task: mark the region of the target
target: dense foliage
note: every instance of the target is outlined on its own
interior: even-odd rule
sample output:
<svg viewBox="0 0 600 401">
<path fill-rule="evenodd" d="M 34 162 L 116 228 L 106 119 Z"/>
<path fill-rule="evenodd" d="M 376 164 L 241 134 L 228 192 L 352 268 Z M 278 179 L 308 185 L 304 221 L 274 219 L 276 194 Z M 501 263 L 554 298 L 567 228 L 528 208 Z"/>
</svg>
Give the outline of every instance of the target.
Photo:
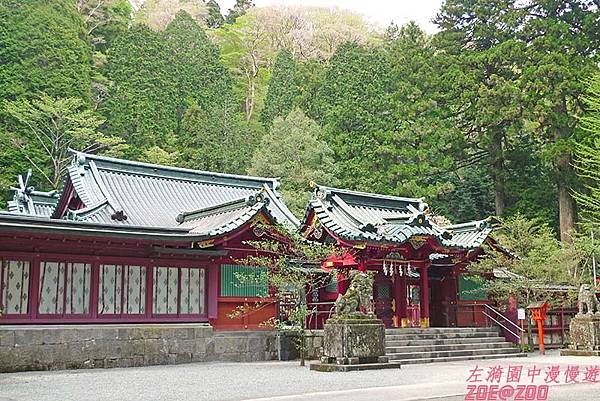
<svg viewBox="0 0 600 401">
<path fill-rule="evenodd" d="M 585 187 L 575 195 L 578 202 L 582 207 L 584 214 L 588 221 L 595 225 L 600 223 L 600 73 L 598 73 L 588 81 L 588 88 L 587 95 L 584 99 L 587 107 L 587 114 L 581 119 L 581 129 L 587 134 L 581 142 L 577 144 L 577 162 L 576 166 L 582 178 L 585 182 Z"/>
<path fill-rule="evenodd" d="M 520 214 L 546 225 L 568 242 L 578 217 L 573 193 L 582 208 L 581 219 L 598 221 L 598 98 L 598 60 L 600 21 L 598 8 L 590 0 L 445 0 L 435 20 L 440 32 L 430 36 L 413 23 L 379 32 L 360 16 L 343 10 L 308 7 L 254 7 L 249 0 L 238 0 L 225 16 L 215 0 L 151 0 L 135 13 L 127 0 L 29 0 L 0 2 L 0 182 L 5 200 L 16 175 L 31 167 L 39 171 L 35 183 L 41 190 L 60 186 L 52 161 L 68 157 L 47 152 L 38 137 L 40 131 L 28 123 L 36 110 L 35 121 L 56 121 L 56 109 L 66 109 L 88 133 L 84 138 L 74 135 L 72 146 L 122 154 L 131 158 L 224 172 L 281 175 L 287 200 L 298 213 L 306 197 L 307 181 L 396 195 L 425 196 L 435 211 L 457 221 Z"/>
<path fill-rule="evenodd" d="M 309 182 L 326 183 L 333 186 L 338 185 L 335 173 L 335 165 L 332 151 L 324 141 L 319 139 L 321 135 L 321 128 L 300 110 L 294 110 L 284 118 L 280 117 L 276 118 L 269 133 L 264 136 L 253 156 L 251 166 L 247 172 L 254 175 L 272 177 L 286 177 L 282 183 L 281 192 L 290 210 L 298 216 L 302 216 L 308 202 L 310 191 Z"/>
</svg>

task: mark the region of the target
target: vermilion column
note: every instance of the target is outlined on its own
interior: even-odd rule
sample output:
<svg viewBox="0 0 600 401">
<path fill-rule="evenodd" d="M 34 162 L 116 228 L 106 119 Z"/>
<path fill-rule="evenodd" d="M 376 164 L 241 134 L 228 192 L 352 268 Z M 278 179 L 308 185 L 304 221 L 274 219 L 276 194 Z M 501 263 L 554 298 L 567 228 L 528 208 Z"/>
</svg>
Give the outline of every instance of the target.
<svg viewBox="0 0 600 401">
<path fill-rule="evenodd" d="M 404 270 L 402 275 L 400 278 L 400 325 L 405 328 L 409 327 L 409 323 L 407 307 L 407 293 L 408 289 L 407 274 L 406 269 L 403 267 Z"/>
<path fill-rule="evenodd" d="M 421 313 L 420 324 L 421 328 L 426 328 L 430 327 L 429 295 L 429 288 L 428 267 L 426 264 L 419 269 L 420 275 L 420 315 Z"/>
<path fill-rule="evenodd" d="M 393 296 L 395 308 L 394 313 L 396 327 L 408 327 L 407 313 L 406 292 L 407 291 L 406 284 L 406 276 L 396 273 L 394 274 L 393 291 Z"/>
</svg>

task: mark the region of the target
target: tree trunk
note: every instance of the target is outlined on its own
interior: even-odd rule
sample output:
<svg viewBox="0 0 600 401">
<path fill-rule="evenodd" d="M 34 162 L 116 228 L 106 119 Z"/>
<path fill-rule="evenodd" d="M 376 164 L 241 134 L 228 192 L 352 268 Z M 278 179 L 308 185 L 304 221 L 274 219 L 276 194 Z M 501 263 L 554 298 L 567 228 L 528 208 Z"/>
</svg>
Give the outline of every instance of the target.
<svg viewBox="0 0 600 401">
<path fill-rule="evenodd" d="M 504 136 L 502 130 L 498 130 L 493 133 L 490 144 L 490 154 L 492 162 L 492 174 L 494 182 L 495 202 L 495 210 L 497 216 L 503 216 L 506 206 L 506 195 L 505 174 L 505 170 L 503 148 L 503 140 Z"/>
<path fill-rule="evenodd" d="M 576 221 L 576 207 L 575 202 L 571 194 L 571 189 L 567 178 L 572 174 L 571 161 L 571 155 L 562 155 L 557 162 L 557 167 L 559 171 L 558 182 L 559 220 L 559 225 L 561 241 L 566 242 L 572 242 L 571 232 L 574 230 Z"/>
<path fill-rule="evenodd" d="M 572 155 L 569 150 L 559 155 L 556 161 L 558 194 L 559 212 L 559 223 L 560 237 L 562 242 L 572 242 L 571 231 L 574 231 L 576 220 L 576 207 L 575 202 L 571 194 L 571 188 L 570 181 L 574 174 L 571 164 Z M 571 131 L 568 126 L 561 126 L 556 129 L 554 137 L 556 143 L 567 140 L 571 134 Z M 567 115 L 566 101 L 564 97 L 560 105 L 555 111 L 558 114 Z"/>
</svg>

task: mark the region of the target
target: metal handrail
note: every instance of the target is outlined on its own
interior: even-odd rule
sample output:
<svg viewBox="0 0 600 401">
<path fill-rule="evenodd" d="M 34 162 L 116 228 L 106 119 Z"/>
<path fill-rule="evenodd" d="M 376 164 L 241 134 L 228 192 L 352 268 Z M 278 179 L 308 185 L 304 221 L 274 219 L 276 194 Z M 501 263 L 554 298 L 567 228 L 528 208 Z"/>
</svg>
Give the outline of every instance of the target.
<svg viewBox="0 0 600 401">
<path fill-rule="evenodd" d="M 505 320 L 505 321 L 509 323 L 519 331 L 524 332 L 524 330 L 522 329 L 516 324 L 507 318 L 500 312 L 491 306 L 487 304 L 484 304 L 486 307 L 498 315 L 503 317 Z M 483 312 L 484 314 L 486 313 L 484 312 Z"/>
<path fill-rule="evenodd" d="M 505 326 L 497 320 L 492 317 L 492 316 L 488 314 L 484 311 L 482 311 L 482 314 L 486 316 L 499 325 L 505 329 L 511 334 L 515 336 L 516 338 L 520 340 L 520 336 L 507 327 Z"/>
</svg>

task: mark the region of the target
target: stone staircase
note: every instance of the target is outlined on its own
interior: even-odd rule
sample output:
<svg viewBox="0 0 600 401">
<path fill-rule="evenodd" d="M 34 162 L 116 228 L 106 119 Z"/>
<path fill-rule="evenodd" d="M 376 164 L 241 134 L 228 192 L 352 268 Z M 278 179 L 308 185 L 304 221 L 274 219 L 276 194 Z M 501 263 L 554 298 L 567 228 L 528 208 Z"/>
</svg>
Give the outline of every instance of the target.
<svg viewBox="0 0 600 401">
<path fill-rule="evenodd" d="M 506 341 L 497 328 L 491 327 L 487 328 L 432 328 L 422 329 L 416 328 L 394 329 L 386 329 L 386 354 L 391 361 L 399 361 L 403 364 L 415 364 L 437 362 L 516 357 L 522 357 L 527 355 L 519 352 L 520 350 L 511 343 Z"/>
</svg>

